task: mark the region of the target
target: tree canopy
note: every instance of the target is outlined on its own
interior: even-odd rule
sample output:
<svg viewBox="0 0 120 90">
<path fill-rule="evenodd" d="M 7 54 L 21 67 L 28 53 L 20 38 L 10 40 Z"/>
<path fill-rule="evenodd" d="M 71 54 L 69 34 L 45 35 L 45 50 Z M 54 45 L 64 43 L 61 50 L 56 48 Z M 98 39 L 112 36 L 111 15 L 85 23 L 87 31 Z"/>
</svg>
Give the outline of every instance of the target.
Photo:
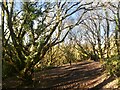
<svg viewBox="0 0 120 90">
<path fill-rule="evenodd" d="M 103 62 L 106 61 L 109 67 L 113 62 L 109 63 L 109 61 L 112 61 L 116 56 L 118 64 L 120 57 L 120 2 L 114 2 L 116 3 L 108 2 L 105 3 L 89 1 L 89 2 L 81 0 L 78 2 L 70 2 L 66 1 L 58 2 L 60 1 L 52 2 L 15 2 L 14 0 L 1 3 L 2 9 L 2 48 L 3 46 L 2 54 L 3 68 L 3 72 L 9 68 L 17 74 L 18 78 L 24 81 L 32 81 L 33 75 L 35 69 L 39 64 L 43 65 L 47 64 L 49 66 L 54 65 L 59 65 L 67 63 L 77 62 L 78 61 L 91 59 L 91 60 Z M 118 65 L 117 64 L 115 69 L 112 73 L 116 72 L 116 69 Z M 119 76 L 118 72 L 116 76 Z"/>
</svg>

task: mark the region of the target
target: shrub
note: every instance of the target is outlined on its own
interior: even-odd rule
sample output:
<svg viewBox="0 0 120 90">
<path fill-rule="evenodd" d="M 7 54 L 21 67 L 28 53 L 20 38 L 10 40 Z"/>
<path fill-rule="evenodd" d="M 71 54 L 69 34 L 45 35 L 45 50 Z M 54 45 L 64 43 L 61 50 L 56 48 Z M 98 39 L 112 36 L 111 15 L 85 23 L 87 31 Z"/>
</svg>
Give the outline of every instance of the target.
<svg viewBox="0 0 120 90">
<path fill-rule="evenodd" d="M 108 73 L 109 74 L 113 76 L 120 77 L 120 60 L 119 56 L 114 56 L 110 58 L 105 61 L 105 66 L 106 70 Z"/>
</svg>

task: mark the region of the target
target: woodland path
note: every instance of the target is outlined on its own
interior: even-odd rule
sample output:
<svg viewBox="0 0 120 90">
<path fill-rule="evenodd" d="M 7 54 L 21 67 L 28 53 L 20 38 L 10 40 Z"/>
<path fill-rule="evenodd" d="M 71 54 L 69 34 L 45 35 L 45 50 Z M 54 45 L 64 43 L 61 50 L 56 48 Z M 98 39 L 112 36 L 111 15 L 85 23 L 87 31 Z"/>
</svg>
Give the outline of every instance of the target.
<svg viewBox="0 0 120 90">
<path fill-rule="evenodd" d="M 81 61 L 83 62 L 74 63 L 70 66 L 71 65 L 67 64 L 58 68 L 56 68 L 48 70 L 38 73 L 34 74 L 36 75 L 34 76 L 38 78 L 34 78 L 40 83 L 37 83 L 35 87 L 42 88 L 47 88 L 56 90 L 57 89 L 61 89 L 59 90 L 64 89 L 71 90 L 88 89 L 88 88 L 93 90 L 94 88 L 95 90 L 97 89 L 95 88 L 100 89 L 105 85 L 113 80 L 113 78 L 105 76 L 107 75 L 102 72 L 105 71 L 101 68 L 101 64 L 99 62 L 89 61 Z"/>
<path fill-rule="evenodd" d="M 102 89 L 102 87 L 113 80 L 113 78 L 106 76 L 107 75 L 102 72 L 105 71 L 101 68 L 101 64 L 99 62 L 89 61 L 81 61 L 83 62 L 74 63 L 73 62 L 71 66 L 68 64 L 64 64 L 66 65 L 55 68 L 47 70 L 45 70 L 40 72 L 36 72 L 34 75 L 35 79 L 34 77 L 34 84 L 35 82 L 34 86 L 29 86 L 29 87 L 42 88 L 46 88 L 50 90 L 57 90 L 55 89 L 59 90 L 63 89 L 72 90 L 84 90 L 89 89 L 94 90 L 92 89 L 97 90 Z M 11 79 L 4 80 L 3 83 L 4 87 L 10 87 L 14 88 L 18 87 L 17 84 L 17 83 L 21 83 L 20 82 L 16 80 L 11 78 Z M 27 88 L 28 88 L 28 86 L 22 86 Z"/>
</svg>

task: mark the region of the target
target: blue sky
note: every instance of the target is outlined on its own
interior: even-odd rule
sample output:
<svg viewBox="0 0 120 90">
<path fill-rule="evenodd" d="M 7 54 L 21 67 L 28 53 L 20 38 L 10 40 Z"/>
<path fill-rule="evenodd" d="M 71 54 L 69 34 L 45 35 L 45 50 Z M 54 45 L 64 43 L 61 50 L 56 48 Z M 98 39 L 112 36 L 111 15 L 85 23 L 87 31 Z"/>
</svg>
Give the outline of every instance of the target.
<svg viewBox="0 0 120 90">
<path fill-rule="evenodd" d="M 74 22 L 77 21 L 78 18 L 77 16 L 79 16 L 80 12 L 77 12 L 74 14 L 71 17 L 67 18 L 72 21 L 74 21 Z M 22 1 L 22 0 L 19 0 L 19 1 L 18 0 L 15 0 L 15 10 L 20 10 L 22 4 L 20 1 Z M 114 30 L 114 27 L 113 24 L 110 25 L 110 29 L 112 34 L 112 30 Z M 72 30 L 74 32 L 74 30 L 80 30 L 80 28 L 79 27 L 75 28 Z M 71 11 L 67 12 L 69 13 L 72 12 L 72 10 L 74 10 L 77 6 L 72 9 Z M 0 15 L 0 20 L 1 20 L 1 15 Z M 102 36 L 104 32 L 101 32 L 102 33 Z M 43 1 L 43 0 L 39 0 L 39 1 Z M 76 34 L 78 33 L 75 31 Z M 0 10 L 1 10 L 1 7 L 0 7 Z M 0 22 L 0 24 L 2 23 Z M 102 30 L 102 31 L 104 31 Z M 1 13 L 0 13 L 1 14 Z"/>
</svg>

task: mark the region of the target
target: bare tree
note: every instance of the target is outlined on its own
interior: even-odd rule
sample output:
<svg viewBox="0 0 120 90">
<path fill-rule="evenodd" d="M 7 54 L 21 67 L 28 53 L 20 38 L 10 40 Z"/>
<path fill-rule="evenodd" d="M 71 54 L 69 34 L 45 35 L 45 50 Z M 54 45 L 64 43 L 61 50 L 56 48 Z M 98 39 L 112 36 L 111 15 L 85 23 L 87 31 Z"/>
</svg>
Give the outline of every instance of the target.
<svg viewBox="0 0 120 90">
<path fill-rule="evenodd" d="M 4 60 L 10 63 L 16 70 L 20 75 L 18 76 L 23 80 L 28 80 L 32 81 L 32 77 L 34 70 L 34 66 L 43 59 L 47 51 L 54 46 L 64 41 L 66 37 L 70 30 L 71 30 L 85 20 L 83 18 L 85 14 L 89 11 L 93 10 L 98 4 L 93 6 L 93 2 L 87 3 L 81 1 L 79 2 L 53 2 L 55 3 L 46 2 L 42 3 L 38 2 L 23 2 L 22 5 L 21 9 L 17 12 L 13 6 L 17 4 L 13 1 L 11 2 L 2 2 L 2 11 L 5 12 L 5 17 L 6 17 L 5 21 L 8 22 L 5 24 L 7 28 L 6 30 L 4 27 L 2 29 L 4 33 L 3 34 L 4 42 L 3 49 L 4 55 L 5 53 L 3 60 Z M 79 15 L 74 22 L 70 22 L 73 21 L 68 19 L 73 17 L 71 16 L 75 14 L 79 12 Z M 35 29 L 35 24 L 37 24 L 37 26 Z M 56 31 L 57 35 L 55 37 L 55 33 Z M 2 25 L 5 23 L 4 20 Z M 9 59 L 6 58 L 7 55 Z"/>
</svg>

